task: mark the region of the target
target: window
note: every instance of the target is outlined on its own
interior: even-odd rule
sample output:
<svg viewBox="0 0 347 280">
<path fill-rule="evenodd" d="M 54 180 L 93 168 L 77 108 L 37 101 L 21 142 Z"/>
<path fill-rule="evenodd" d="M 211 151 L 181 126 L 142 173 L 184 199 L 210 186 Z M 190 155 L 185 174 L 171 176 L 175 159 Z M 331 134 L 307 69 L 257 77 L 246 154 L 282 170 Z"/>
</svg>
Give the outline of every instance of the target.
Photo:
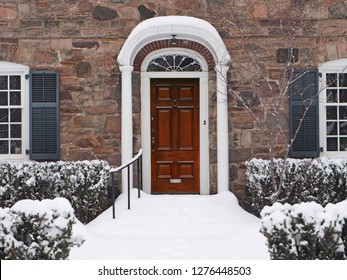
<svg viewBox="0 0 347 280">
<path fill-rule="evenodd" d="M 28 81 L 24 78 L 28 73 L 28 67 L 22 65 L 4 62 L 0 62 L 0 160 L 22 160 L 28 157 L 25 152 L 28 147 L 28 90 Z"/>
<path fill-rule="evenodd" d="M 149 62 L 147 70 L 148 72 L 159 71 L 176 72 L 187 71 L 198 72 L 202 71 L 202 70 L 201 66 L 197 60 L 187 55 L 181 54 L 165 54 L 154 58 Z"/>
<path fill-rule="evenodd" d="M 289 87 L 290 101 L 290 131 L 291 139 L 295 138 L 291 147 L 290 156 L 299 158 L 324 156 L 331 157 L 347 157 L 347 58 L 337 60 L 324 63 L 317 69 L 295 69 L 292 82 Z"/>
<path fill-rule="evenodd" d="M 320 79 L 320 102 L 321 104 L 320 109 L 321 127 L 321 143 L 323 155 L 328 156 L 347 156 L 347 59 L 341 59 L 339 60 L 333 61 L 322 64 L 319 70 L 321 74 Z"/>
<path fill-rule="evenodd" d="M 29 71 L 28 66 L 5 62 L 0 62 L 0 161 L 17 160 L 59 160 L 59 73 L 56 71 Z"/>
</svg>

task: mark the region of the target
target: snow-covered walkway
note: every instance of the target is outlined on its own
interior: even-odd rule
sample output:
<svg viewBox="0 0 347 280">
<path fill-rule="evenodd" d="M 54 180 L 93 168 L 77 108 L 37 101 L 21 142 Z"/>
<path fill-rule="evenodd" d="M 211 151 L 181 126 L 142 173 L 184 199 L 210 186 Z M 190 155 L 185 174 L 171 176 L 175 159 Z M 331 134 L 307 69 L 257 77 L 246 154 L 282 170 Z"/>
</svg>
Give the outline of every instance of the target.
<svg viewBox="0 0 347 280">
<path fill-rule="evenodd" d="M 126 260 L 133 259 L 143 259 L 147 260 L 160 259 L 166 260 L 171 259 L 210 259 L 215 260 L 219 259 L 256 260 L 269 259 L 265 239 L 259 232 L 260 220 L 246 212 L 239 206 L 237 200 L 231 192 L 225 192 L 221 194 L 208 196 L 198 195 L 149 195 L 142 192 L 140 200 L 137 197 L 136 189 L 132 194 L 132 205 L 131 210 L 127 210 L 127 200 L 121 195 L 116 201 L 116 219 L 112 220 L 112 207 L 87 225 L 77 224 L 74 229 L 75 234 L 83 234 L 87 241 L 79 248 L 71 249 L 70 260 L 95 259 L 93 260 L 118 259 Z"/>
</svg>

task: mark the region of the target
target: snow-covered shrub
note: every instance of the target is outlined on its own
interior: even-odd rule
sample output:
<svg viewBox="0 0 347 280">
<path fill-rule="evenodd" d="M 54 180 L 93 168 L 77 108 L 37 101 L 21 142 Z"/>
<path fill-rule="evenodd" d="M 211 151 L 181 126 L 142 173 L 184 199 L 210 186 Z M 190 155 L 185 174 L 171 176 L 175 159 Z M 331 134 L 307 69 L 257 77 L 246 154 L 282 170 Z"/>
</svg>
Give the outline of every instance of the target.
<svg viewBox="0 0 347 280">
<path fill-rule="evenodd" d="M 336 203 L 347 199 L 347 160 L 336 160 L 324 158 L 318 159 L 286 159 L 288 160 L 278 159 L 274 159 L 274 171 L 277 184 L 279 184 L 281 173 L 284 167 L 282 191 L 278 197 L 278 201 L 291 204 L 314 201 L 324 206 L 330 203 Z M 250 161 L 246 162 L 247 170 L 246 169 L 247 183 L 246 188 L 250 194 L 251 206 L 254 213 L 259 216 L 261 210 L 267 205 L 271 205 L 271 199 L 273 192 L 271 177 L 271 164 L 270 160 L 254 159 Z"/>
<path fill-rule="evenodd" d="M 346 259 L 346 253 L 347 245 L 345 239 L 346 237 L 343 231 L 347 225 L 347 201 L 335 205 L 329 204 L 324 208 L 315 202 L 309 202 L 292 205 L 276 203 L 272 206 L 266 206 L 261 212 L 261 231 L 267 239 L 267 244 L 271 259 L 290 259 L 309 260 L 320 259 L 324 260 L 335 259 Z"/>
<path fill-rule="evenodd" d="M 267 239 L 267 244 L 270 255 L 272 259 L 289 259 L 287 260 L 297 259 L 297 253 L 295 249 L 295 240 L 293 237 L 293 228 L 292 221 L 288 215 L 288 209 L 280 204 L 276 203 L 272 208 L 264 208 L 262 223 L 262 227 L 261 231 Z"/>
<path fill-rule="evenodd" d="M 325 208 L 329 211 L 333 213 L 331 214 L 338 217 L 339 226 L 340 225 L 342 225 L 341 232 L 342 232 L 341 235 L 342 241 L 344 245 L 344 251 L 346 258 L 347 256 L 347 200 L 345 200 L 341 202 L 336 204 L 328 204 Z"/>
<path fill-rule="evenodd" d="M 108 171 L 110 167 L 106 161 L 96 161 L 54 162 L 43 163 L 37 162 L 6 163 L 0 164 L 0 207 L 10 207 L 18 201 L 25 199 L 39 200 L 44 199 L 52 199 L 58 197 L 64 197 L 68 199 L 75 211 L 76 216 L 81 222 L 86 223 L 93 219 L 99 214 L 107 208 L 107 189 Z"/>
<path fill-rule="evenodd" d="M 83 237 L 79 236 L 72 236 L 72 225 L 76 222 L 73 209 L 68 201 L 64 198 L 56 198 L 53 200 L 22 200 L 18 202 L 10 208 L 0 208 L 0 258 L 15 260 L 21 259 L 38 260 L 60 260 L 69 258 L 70 249 L 74 246 L 79 246 L 84 242 Z"/>
</svg>

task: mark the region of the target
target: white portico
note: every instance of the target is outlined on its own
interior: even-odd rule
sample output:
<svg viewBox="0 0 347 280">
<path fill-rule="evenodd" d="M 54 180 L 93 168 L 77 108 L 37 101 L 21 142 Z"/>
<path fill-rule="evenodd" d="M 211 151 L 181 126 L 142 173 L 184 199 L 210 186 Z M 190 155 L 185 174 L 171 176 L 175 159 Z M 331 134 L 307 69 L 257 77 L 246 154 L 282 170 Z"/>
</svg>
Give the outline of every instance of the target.
<svg viewBox="0 0 347 280">
<path fill-rule="evenodd" d="M 218 193 L 229 189 L 228 124 L 228 115 L 226 78 L 229 67 L 230 57 L 223 42 L 215 28 L 206 21 L 191 17 L 179 16 L 155 17 L 145 21 L 134 28 L 119 53 L 118 61 L 122 75 L 122 128 L 121 132 L 122 142 L 122 164 L 128 162 L 133 156 L 132 89 L 132 73 L 134 69 L 134 62 L 139 52 L 151 43 L 172 38 L 196 43 L 196 50 L 175 47 L 162 49 L 157 47 L 144 58 L 140 69 L 141 73 L 141 136 L 143 151 L 143 174 L 144 192 L 151 193 L 151 147 L 150 124 L 150 98 L 149 86 L 151 78 L 194 78 L 199 79 L 200 97 L 200 173 L 200 194 L 209 194 L 208 180 L 209 176 L 208 133 L 208 93 L 208 73 L 209 67 L 204 54 L 208 51 L 212 56 L 216 75 L 217 109 L 217 169 Z M 147 72 L 147 67 L 151 59 L 159 55 L 170 51 L 184 54 L 197 60 L 201 67 L 200 72 Z M 123 175 L 122 183 L 123 192 L 127 183 L 127 177 Z"/>
</svg>

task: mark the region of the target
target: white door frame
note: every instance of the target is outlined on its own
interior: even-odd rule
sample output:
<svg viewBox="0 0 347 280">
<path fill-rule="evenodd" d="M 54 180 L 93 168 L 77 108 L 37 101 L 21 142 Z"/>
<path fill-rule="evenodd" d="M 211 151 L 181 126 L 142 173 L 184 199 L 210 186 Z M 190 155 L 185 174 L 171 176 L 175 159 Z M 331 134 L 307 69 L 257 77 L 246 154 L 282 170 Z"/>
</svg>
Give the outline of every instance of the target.
<svg viewBox="0 0 347 280">
<path fill-rule="evenodd" d="M 163 50 L 152 53 L 145 60 L 142 65 L 141 80 L 141 139 L 143 151 L 143 188 L 146 193 L 151 193 L 151 138 L 150 103 L 150 80 L 154 78 L 199 78 L 199 112 L 200 116 L 199 123 L 199 129 L 200 133 L 199 137 L 200 141 L 200 194 L 209 194 L 210 189 L 209 172 L 209 136 L 208 99 L 208 78 L 207 65 L 198 54 L 193 57 L 199 61 L 203 71 L 201 72 L 146 72 L 149 61 L 153 58 L 162 54 L 177 53 L 182 53 L 186 51 L 179 49 L 163 49 Z M 192 51 L 188 49 L 190 57 L 192 55 Z"/>
</svg>

